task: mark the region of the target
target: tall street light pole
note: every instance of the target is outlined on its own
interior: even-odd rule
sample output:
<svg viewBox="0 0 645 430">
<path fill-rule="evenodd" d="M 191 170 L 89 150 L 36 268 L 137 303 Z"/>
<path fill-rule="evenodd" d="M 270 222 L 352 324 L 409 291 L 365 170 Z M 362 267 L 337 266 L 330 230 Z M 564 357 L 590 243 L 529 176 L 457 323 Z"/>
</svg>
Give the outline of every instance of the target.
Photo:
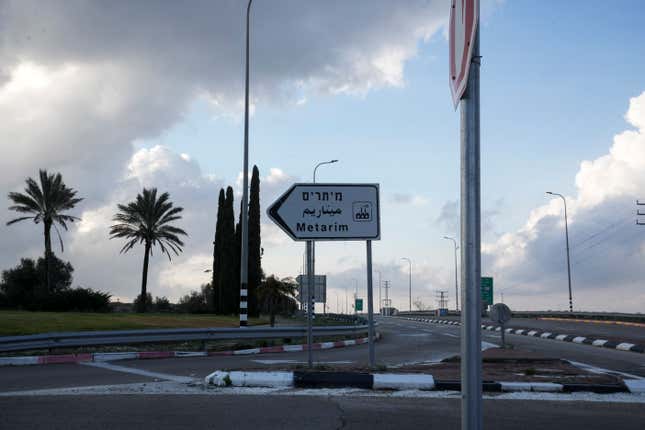
<svg viewBox="0 0 645 430">
<path fill-rule="evenodd" d="M 314 285 L 309 287 L 313 288 L 313 292 L 315 293 L 315 241 L 312 240 L 307 242 L 309 242 L 311 246 L 307 246 L 306 250 L 307 249 L 311 249 L 311 254 L 306 257 L 311 260 L 312 273 L 314 281 Z M 335 159 L 329 161 L 321 162 L 316 165 L 313 171 L 313 183 L 316 183 L 316 173 L 318 168 L 323 165 L 335 163 L 339 161 Z M 323 313 L 325 313 L 326 301 L 323 306 Z M 313 312 L 313 309 L 310 311 Z M 311 304 L 308 305 L 311 306 Z"/>
<path fill-rule="evenodd" d="M 455 280 L 455 310 L 459 312 L 459 301 L 458 278 L 457 254 L 458 246 L 456 240 L 452 237 L 444 236 L 444 240 L 445 239 L 452 241 L 454 245 L 454 258 Z"/>
<path fill-rule="evenodd" d="M 572 297 L 571 273 L 570 262 L 569 239 L 568 232 L 568 228 L 567 209 L 566 198 L 561 194 L 548 191 L 547 194 L 552 195 L 558 196 L 563 199 L 564 205 L 565 231 L 566 243 L 566 251 L 567 263 L 568 279 L 569 301 L 569 308 L 570 312 L 573 312 Z"/>
<path fill-rule="evenodd" d="M 409 310 L 411 313 L 412 309 L 412 304 L 411 285 L 412 285 L 411 280 L 411 271 L 412 263 L 410 259 L 406 257 L 404 257 L 400 259 L 407 261 L 409 264 Z"/>
<path fill-rule="evenodd" d="M 380 270 L 376 270 L 377 274 L 378 272 L 379 278 L 378 284 L 379 286 L 379 314 L 381 314 L 382 305 L 381 290 L 381 272 Z"/>
<path fill-rule="evenodd" d="M 247 8 L 246 23 L 246 53 L 245 76 L 245 112 L 244 135 L 244 145 L 243 186 L 241 234 L 240 285 L 240 327 L 247 327 L 248 311 L 248 207 L 248 149 L 249 115 L 249 68 L 250 24 L 250 15 L 252 0 L 249 0 Z"/>
</svg>

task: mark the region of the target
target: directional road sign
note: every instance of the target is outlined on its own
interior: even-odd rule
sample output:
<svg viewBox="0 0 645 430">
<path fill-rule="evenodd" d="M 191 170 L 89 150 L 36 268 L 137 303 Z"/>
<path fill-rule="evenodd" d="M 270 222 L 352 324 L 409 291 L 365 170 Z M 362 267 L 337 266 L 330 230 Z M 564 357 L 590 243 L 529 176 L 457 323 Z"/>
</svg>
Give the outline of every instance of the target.
<svg viewBox="0 0 645 430">
<path fill-rule="evenodd" d="M 298 241 L 311 240 L 319 241 L 336 240 L 379 240 L 380 234 L 379 184 L 310 184 L 294 184 L 276 201 L 268 208 L 267 213 L 272 220 L 294 240 Z"/>
<path fill-rule="evenodd" d="M 355 301 L 355 310 L 358 312 L 363 311 L 363 299 L 361 298 L 356 298 Z"/>
<path fill-rule="evenodd" d="M 315 275 L 314 286 L 315 286 L 314 291 L 313 297 L 316 302 L 326 302 L 326 275 Z M 298 289 L 298 298 L 301 303 L 307 301 L 308 293 L 309 281 L 309 277 L 306 275 L 298 275 L 296 279 L 299 286 Z"/>
<path fill-rule="evenodd" d="M 489 305 L 493 305 L 493 277 L 481 277 L 481 299 L 483 304 Z"/>
<path fill-rule="evenodd" d="M 452 0 L 449 24 L 449 59 L 450 63 L 449 72 L 449 79 L 453 102 L 455 107 L 459 104 L 459 101 L 462 97 L 466 88 L 472 55 L 472 50 L 475 38 L 479 9 L 479 0 Z"/>
</svg>

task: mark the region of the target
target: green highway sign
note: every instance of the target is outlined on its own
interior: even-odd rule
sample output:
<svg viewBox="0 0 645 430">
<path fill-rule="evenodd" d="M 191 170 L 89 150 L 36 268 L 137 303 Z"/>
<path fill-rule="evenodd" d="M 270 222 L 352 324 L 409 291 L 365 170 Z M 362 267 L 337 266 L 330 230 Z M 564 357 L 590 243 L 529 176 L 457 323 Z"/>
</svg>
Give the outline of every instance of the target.
<svg viewBox="0 0 645 430">
<path fill-rule="evenodd" d="M 493 305 L 493 277 L 481 277 L 481 299 L 483 304 L 489 305 Z"/>
<path fill-rule="evenodd" d="M 358 313 L 358 311 L 363 311 L 363 299 L 356 298 L 355 301 L 355 309 Z"/>
</svg>

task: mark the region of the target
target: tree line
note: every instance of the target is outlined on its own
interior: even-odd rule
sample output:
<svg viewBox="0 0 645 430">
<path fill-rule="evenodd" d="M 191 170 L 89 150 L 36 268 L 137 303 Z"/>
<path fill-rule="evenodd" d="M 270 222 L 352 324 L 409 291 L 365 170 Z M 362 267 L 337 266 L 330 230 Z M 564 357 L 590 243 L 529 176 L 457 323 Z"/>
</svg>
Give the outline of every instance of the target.
<svg viewBox="0 0 645 430">
<path fill-rule="evenodd" d="M 53 228 L 59 240 L 61 252 L 65 251 L 59 227 L 66 231 L 69 224 L 81 219 L 67 213 L 84 199 L 77 197 L 77 191 L 66 186 L 60 173 L 52 174 L 40 169 L 38 182 L 32 178 L 27 178 L 24 192 L 11 192 L 8 196 L 13 205 L 8 208 L 23 215 L 9 221 L 7 226 L 27 219 L 43 226 L 45 256 L 39 260 L 37 267 L 33 260 L 24 259 L 18 267 L 4 272 L 0 286 L 0 293 L 4 292 L 4 298 L 0 297 L 0 304 L 29 308 L 20 290 L 25 288 L 22 284 L 29 283 L 31 290 L 30 300 L 37 304 L 50 301 L 71 284 L 72 264 L 62 262 L 53 254 L 51 237 Z M 126 240 L 120 252 L 125 254 L 137 245 L 143 245 L 143 258 L 140 293 L 135 301 L 137 311 L 144 312 L 153 304 L 147 288 L 148 270 L 153 249 L 157 248 L 170 259 L 183 251 L 184 243 L 182 238 L 189 235 L 173 223 L 182 219 L 183 208 L 175 206 L 167 192 L 159 193 L 156 188 L 144 188 L 133 201 L 117 205 L 117 211 L 113 218 L 114 223 L 109 230 L 109 238 Z M 235 223 L 233 190 L 230 186 L 219 191 L 213 250 L 212 279 L 210 283 L 202 286 L 201 291 L 181 299 L 186 303 L 201 299 L 200 309 L 220 314 L 238 314 L 240 309 L 240 281 L 241 217 Z M 293 310 L 295 302 L 289 297 L 292 289 L 281 284 L 288 283 L 271 276 L 269 283 L 265 282 L 261 262 L 262 257 L 260 211 L 260 182 L 259 169 L 254 165 L 250 186 L 248 216 L 249 222 L 248 313 L 250 317 L 258 317 L 261 310 L 274 314 L 276 308 Z M 62 266 L 67 267 L 68 277 L 62 289 L 57 281 Z M 19 303 L 8 300 L 7 289 L 8 279 L 13 287 L 14 297 L 23 297 Z M 109 295 L 84 288 L 86 292 L 100 294 L 107 303 Z M 29 280 L 25 281 L 25 273 L 31 274 Z M 155 310 L 160 305 L 155 301 Z"/>
</svg>

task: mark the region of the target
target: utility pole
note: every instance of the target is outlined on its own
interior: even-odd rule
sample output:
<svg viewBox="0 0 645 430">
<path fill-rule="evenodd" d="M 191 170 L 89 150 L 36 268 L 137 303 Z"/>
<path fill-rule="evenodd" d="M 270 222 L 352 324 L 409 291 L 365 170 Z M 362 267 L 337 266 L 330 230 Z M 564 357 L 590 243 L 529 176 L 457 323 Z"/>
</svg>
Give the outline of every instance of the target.
<svg viewBox="0 0 645 430">
<path fill-rule="evenodd" d="M 411 271 L 412 263 L 410 259 L 406 257 L 402 257 L 401 260 L 404 260 L 408 262 L 409 266 L 409 310 L 411 313 L 412 309 L 412 302 L 411 285 L 412 287 L 411 278 Z"/>
<path fill-rule="evenodd" d="M 382 314 L 382 306 L 381 287 L 381 271 L 379 270 L 375 271 L 377 272 L 379 276 L 378 280 L 379 290 L 379 314 L 383 315 Z"/>
<path fill-rule="evenodd" d="M 383 305 L 386 316 L 389 316 L 391 307 L 390 302 L 389 295 L 390 281 L 385 280 L 387 281 L 384 281 L 385 297 L 385 301 Z"/>
<path fill-rule="evenodd" d="M 248 147 L 249 127 L 249 58 L 250 36 L 250 15 L 252 0 L 249 0 L 247 8 L 246 25 L 246 52 L 245 75 L 245 110 L 244 133 L 244 146 L 243 157 L 244 161 L 243 172 L 243 186 L 242 209 L 241 234 L 240 282 L 240 308 L 239 323 L 240 327 L 247 327 L 248 317 L 248 244 L 248 193 L 249 189 L 248 184 L 248 155 L 249 151 Z"/>
<path fill-rule="evenodd" d="M 566 245 L 567 270 L 568 278 L 569 302 L 569 311 L 573 313 L 572 296 L 571 273 L 570 260 L 569 241 L 568 230 L 567 207 L 566 198 L 561 194 L 548 191 L 546 193 L 550 195 L 554 195 L 558 196 L 563 199 L 564 205 L 565 231 Z"/>
<path fill-rule="evenodd" d="M 457 254 L 458 247 L 459 248 L 455 239 L 451 237 L 445 236 L 444 235 L 444 239 L 450 240 L 453 242 L 454 246 L 454 258 L 455 280 L 455 310 L 459 312 L 459 300 L 458 277 Z"/>
<path fill-rule="evenodd" d="M 447 291 L 437 291 L 436 294 L 439 309 L 447 309 L 447 304 L 448 300 L 447 297 Z"/>
</svg>

